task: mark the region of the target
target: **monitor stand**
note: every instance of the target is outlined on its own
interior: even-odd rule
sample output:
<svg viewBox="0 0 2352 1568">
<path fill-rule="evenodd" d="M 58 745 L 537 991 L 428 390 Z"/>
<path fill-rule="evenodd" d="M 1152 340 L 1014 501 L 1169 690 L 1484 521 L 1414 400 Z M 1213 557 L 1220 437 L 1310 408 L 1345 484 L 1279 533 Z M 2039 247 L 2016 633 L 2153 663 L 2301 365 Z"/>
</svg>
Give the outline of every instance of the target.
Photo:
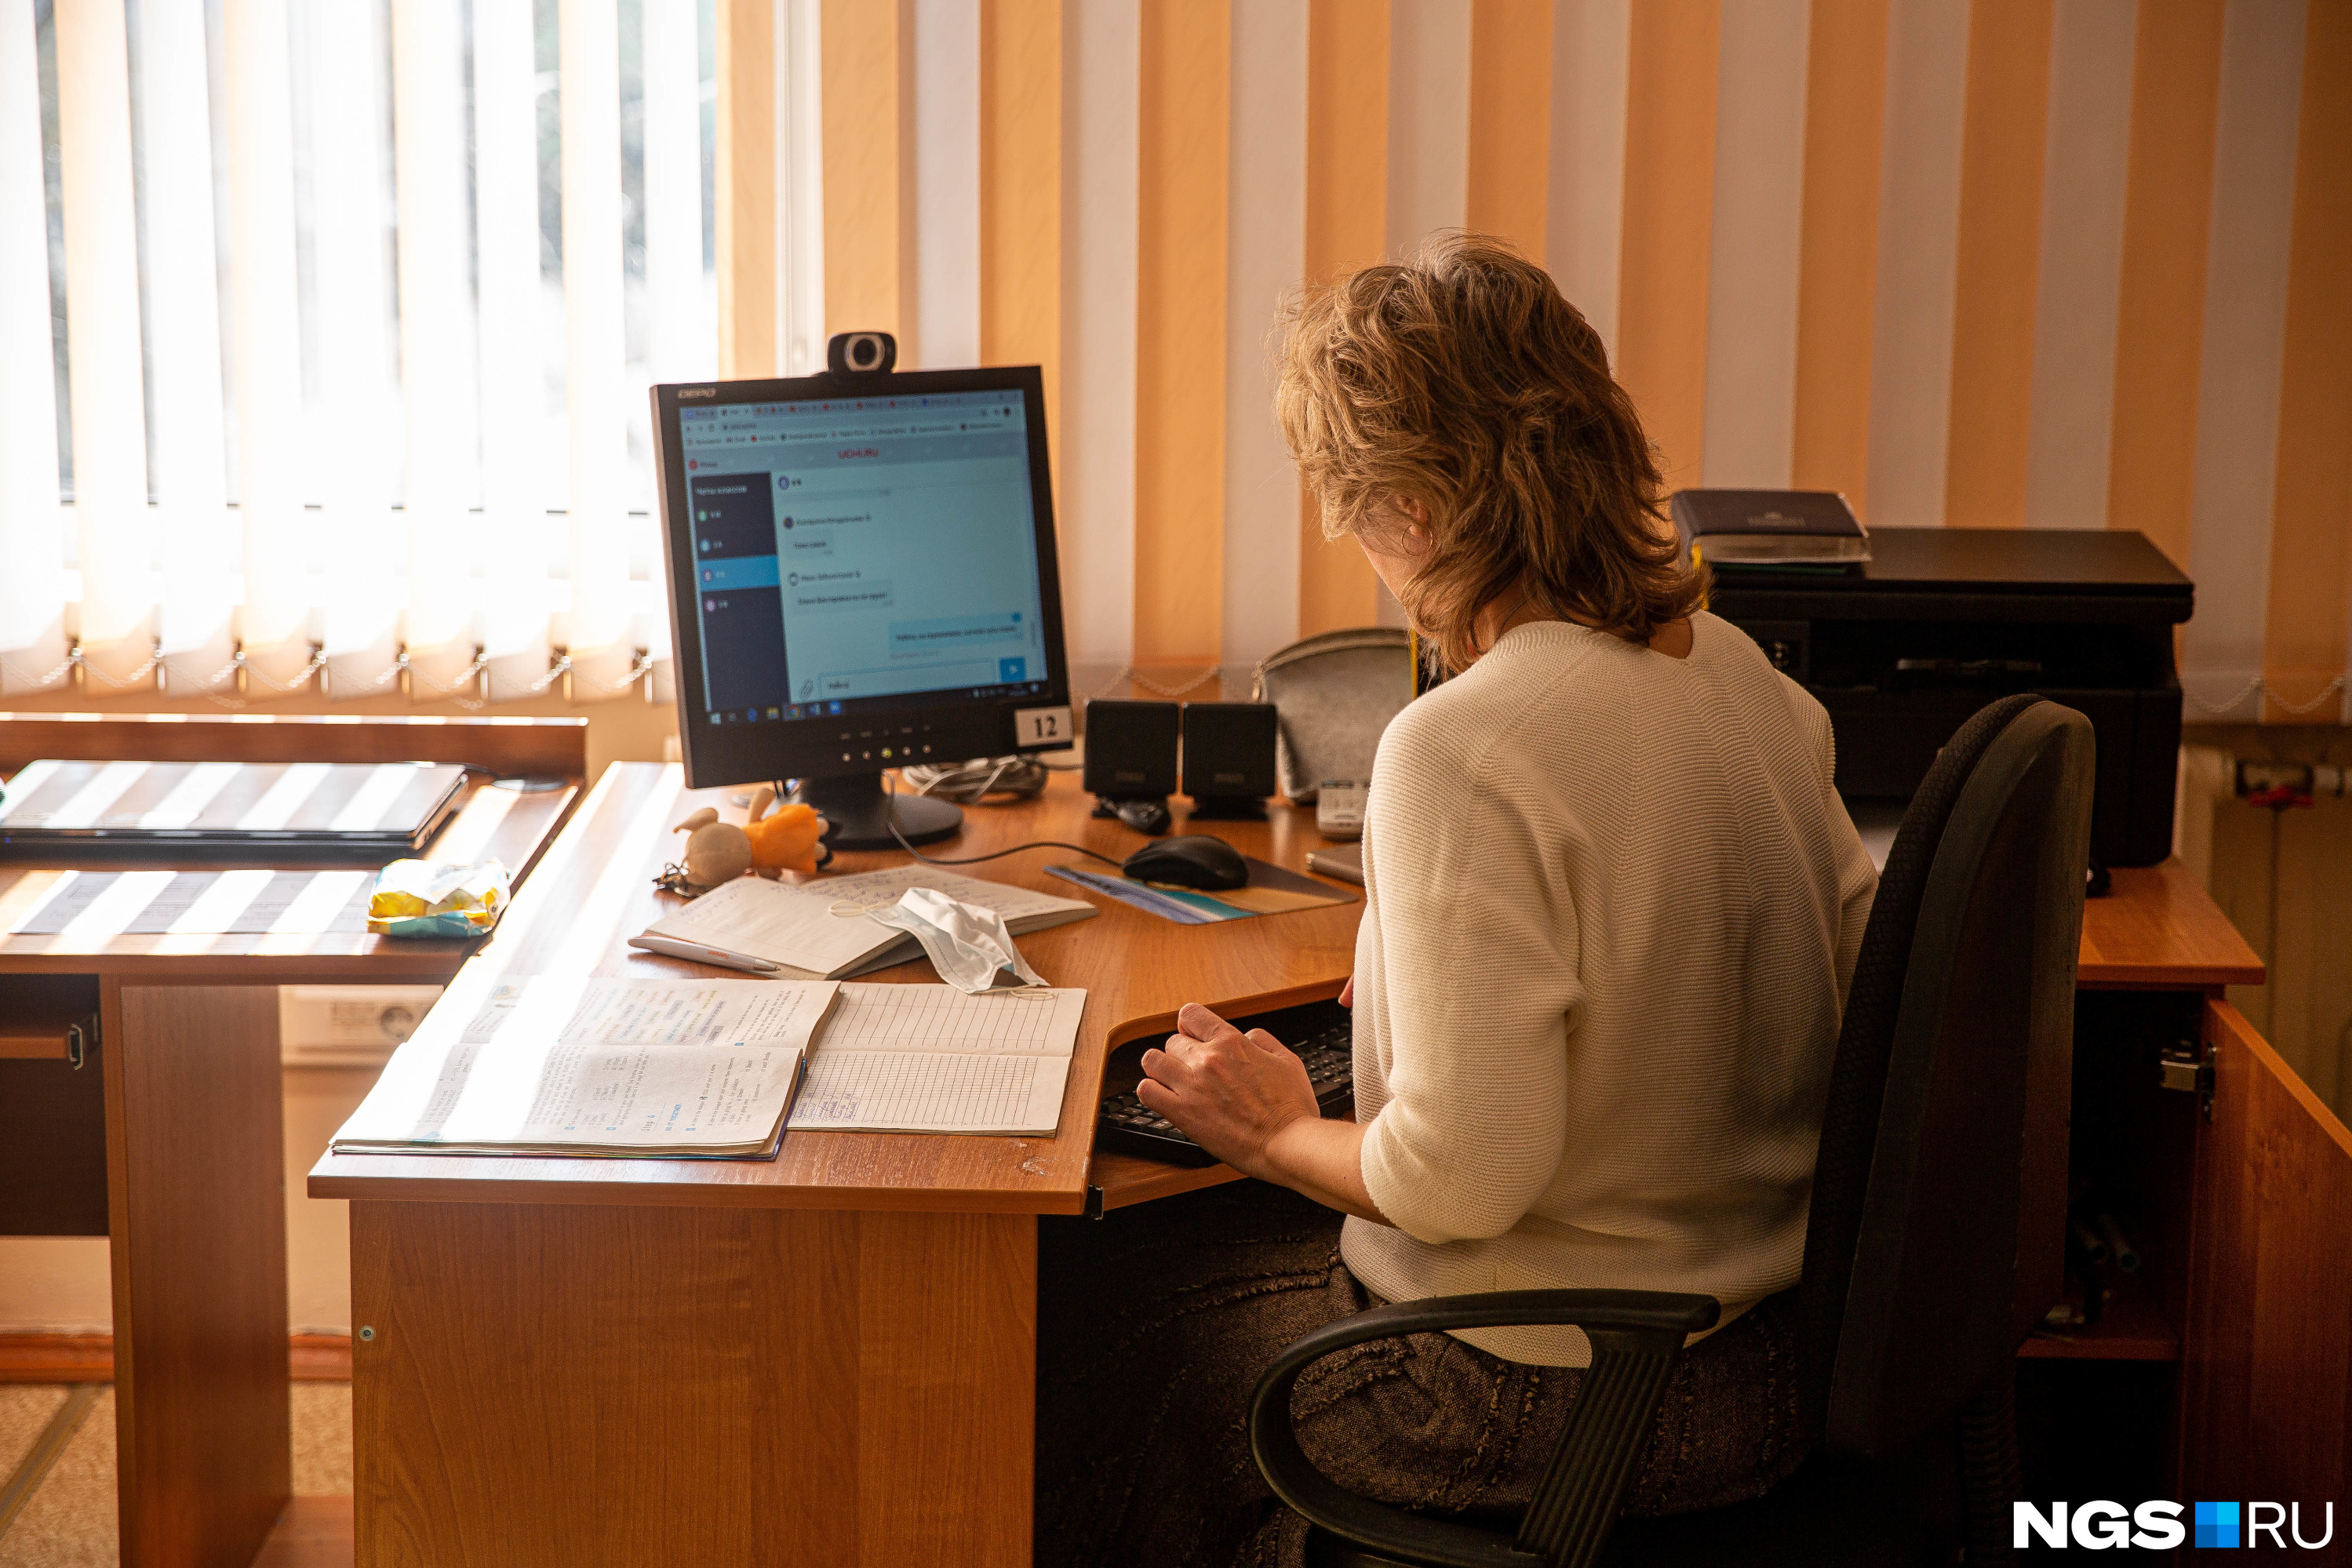
<svg viewBox="0 0 2352 1568">
<path fill-rule="evenodd" d="M 892 831 L 893 811 L 898 833 L 908 844 L 924 844 L 950 838 L 958 832 L 964 814 L 956 804 L 901 790 L 886 794 L 880 772 L 838 778 L 800 780 L 793 800 L 814 807 L 831 825 L 824 842 L 835 851 L 889 850 L 902 846 Z"/>
</svg>

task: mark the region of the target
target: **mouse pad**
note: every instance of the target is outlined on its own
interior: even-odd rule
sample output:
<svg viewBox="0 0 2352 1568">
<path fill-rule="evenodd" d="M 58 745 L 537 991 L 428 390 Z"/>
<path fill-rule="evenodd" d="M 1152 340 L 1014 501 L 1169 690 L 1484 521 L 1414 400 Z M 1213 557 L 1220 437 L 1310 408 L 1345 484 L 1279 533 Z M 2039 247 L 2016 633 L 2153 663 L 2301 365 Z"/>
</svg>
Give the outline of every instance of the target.
<svg viewBox="0 0 2352 1568">
<path fill-rule="evenodd" d="M 1207 924 L 1357 901 L 1356 894 L 1246 856 L 1249 883 L 1242 888 L 1209 893 L 1141 882 L 1066 865 L 1048 865 L 1048 873 L 1178 924 Z"/>
</svg>

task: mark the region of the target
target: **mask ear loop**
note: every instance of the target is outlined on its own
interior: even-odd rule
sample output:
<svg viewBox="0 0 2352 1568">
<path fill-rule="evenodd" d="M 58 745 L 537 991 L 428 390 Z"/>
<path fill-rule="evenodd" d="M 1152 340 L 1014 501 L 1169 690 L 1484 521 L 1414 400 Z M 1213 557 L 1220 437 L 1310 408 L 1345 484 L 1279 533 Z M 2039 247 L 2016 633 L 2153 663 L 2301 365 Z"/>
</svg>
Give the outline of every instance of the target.
<svg viewBox="0 0 2352 1568">
<path fill-rule="evenodd" d="M 829 905 L 828 912 L 832 917 L 841 919 L 858 918 L 887 911 L 896 906 L 897 900 L 873 904 L 861 904 L 848 900 L 835 900 Z"/>
</svg>

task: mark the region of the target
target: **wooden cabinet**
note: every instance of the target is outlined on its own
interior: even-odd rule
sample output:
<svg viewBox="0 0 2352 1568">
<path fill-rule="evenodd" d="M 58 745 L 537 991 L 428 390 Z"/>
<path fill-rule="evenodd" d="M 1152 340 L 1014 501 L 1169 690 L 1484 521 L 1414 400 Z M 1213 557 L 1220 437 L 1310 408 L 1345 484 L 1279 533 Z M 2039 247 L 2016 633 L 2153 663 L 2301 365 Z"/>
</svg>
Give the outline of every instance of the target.
<svg viewBox="0 0 2352 1568">
<path fill-rule="evenodd" d="M 2184 871 L 2173 864 L 2117 875 L 2116 896 L 2087 906 L 2076 1029 L 2070 1179 L 2077 1212 L 2106 1213 L 2142 1257 L 2133 1273 L 2105 1270 L 2105 1312 L 2095 1325 L 2035 1334 L 2021 1351 L 2021 1418 L 2029 1498 L 2302 1502 L 2306 1540 L 2324 1534 L 2324 1505 L 2352 1500 L 2352 1134 L 2222 996 L 2224 986 L 2260 983 L 2260 962 Z M 2352 1517 L 2325 1548 L 2309 1560 L 2352 1563 Z"/>
<path fill-rule="evenodd" d="M 2305 1540 L 2319 1537 L 2322 1504 L 2352 1500 L 2352 1135 L 2231 1006 L 2215 999 L 2204 1006 L 2202 1036 L 2212 1069 L 2210 1103 L 2200 1113 L 2195 1138 L 2193 1223 L 2180 1372 L 2180 1497 L 2304 1503 Z M 2340 1524 L 2321 1562 L 2352 1563 L 2352 1517 Z"/>
</svg>

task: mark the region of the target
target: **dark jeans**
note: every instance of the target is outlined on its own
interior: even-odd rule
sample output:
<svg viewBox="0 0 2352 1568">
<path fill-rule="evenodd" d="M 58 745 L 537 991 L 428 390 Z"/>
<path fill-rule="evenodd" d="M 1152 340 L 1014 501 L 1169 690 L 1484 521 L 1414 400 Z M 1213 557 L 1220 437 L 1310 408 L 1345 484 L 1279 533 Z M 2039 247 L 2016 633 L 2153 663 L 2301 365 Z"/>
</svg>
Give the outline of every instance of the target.
<svg viewBox="0 0 2352 1568">
<path fill-rule="evenodd" d="M 1340 1216 L 1286 1190 L 1245 1181 L 1087 1219 L 1041 1220 L 1035 1561 L 1044 1568 L 1213 1568 L 1302 1563 L 1306 1525 L 1271 1497 L 1248 1454 L 1244 1416 L 1255 1383 L 1278 1349 L 1311 1330 L 1374 1303 L 1337 1256 Z M 1513 1525 L 1541 1476 L 1582 1378 L 1580 1371 L 1506 1362 L 1443 1333 L 1357 1346 L 1319 1362 L 1301 1381 L 1293 1405 L 1306 1453 L 1343 1487 L 1385 1502 Z M 1635 1513 L 1682 1512 L 1757 1497 L 1792 1471 L 1804 1454 L 1797 1410 L 1792 1301 L 1784 1294 L 1696 1345 L 1678 1361 L 1628 1506 Z"/>
</svg>

